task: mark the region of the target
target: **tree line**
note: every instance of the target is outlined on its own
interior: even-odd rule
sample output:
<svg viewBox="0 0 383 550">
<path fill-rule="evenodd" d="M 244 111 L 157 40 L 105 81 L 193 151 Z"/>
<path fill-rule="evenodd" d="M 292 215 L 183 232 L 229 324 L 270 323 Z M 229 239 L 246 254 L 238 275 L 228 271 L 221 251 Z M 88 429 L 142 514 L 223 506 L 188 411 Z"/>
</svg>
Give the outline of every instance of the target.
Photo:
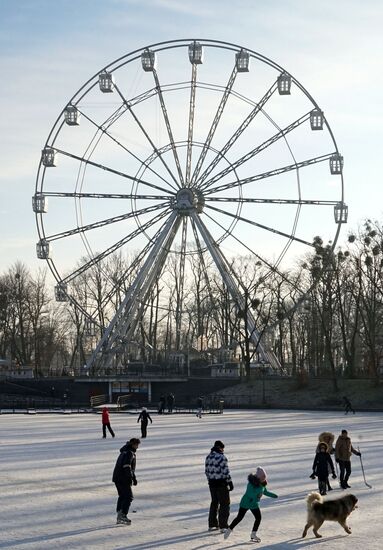
<svg viewBox="0 0 383 550">
<path fill-rule="evenodd" d="M 313 251 L 304 258 L 298 258 L 287 273 L 277 269 L 272 271 L 261 261 L 251 256 L 234 258 L 230 267 L 241 291 L 241 302 L 233 300 L 207 255 L 190 255 L 187 260 L 185 284 L 180 276 L 179 255 L 169 254 L 163 273 L 146 298 L 145 310 L 132 342 L 126 347 L 126 362 L 135 360 L 156 364 L 168 364 L 173 352 L 194 350 L 201 364 L 207 364 L 219 357 L 218 350 L 231 354 L 245 365 L 246 373 L 250 374 L 250 364 L 257 361 L 259 351 L 250 339 L 249 313 L 255 321 L 257 333 L 264 345 L 273 352 L 282 372 L 293 375 L 304 372 L 314 376 L 331 376 L 335 385 L 339 376 L 354 377 L 365 376 L 378 380 L 383 361 L 383 227 L 378 221 L 366 220 L 356 232 L 350 233 L 344 245 L 334 250 L 318 236 L 313 241 Z M 82 308 L 74 307 L 70 301 L 56 303 L 44 269 L 33 275 L 22 262 L 18 262 L 0 276 L 0 358 L 8 358 L 17 364 L 34 366 L 37 375 L 60 374 L 77 369 L 85 364 L 92 349 L 118 308 L 135 276 L 134 259 L 115 254 L 80 275 L 70 286 L 71 296 Z"/>
</svg>

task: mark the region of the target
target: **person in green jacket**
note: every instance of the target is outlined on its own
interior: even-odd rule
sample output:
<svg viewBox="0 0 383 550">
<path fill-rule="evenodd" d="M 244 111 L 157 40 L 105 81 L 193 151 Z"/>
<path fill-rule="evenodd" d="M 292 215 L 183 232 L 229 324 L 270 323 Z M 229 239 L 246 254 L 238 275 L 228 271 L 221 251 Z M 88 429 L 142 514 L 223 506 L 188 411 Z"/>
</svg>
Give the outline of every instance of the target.
<svg viewBox="0 0 383 550">
<path fill-rule="evenodd" d="M 261 514 L 259 506 L 259 501 L 263 494 L 264 495 L 274 498 L 279 498 L 276 494 L 271 492 L 266 489 L 267 482 L 265 469 L 258 467 L 255 473 L 248 474 L 248 484 L 245 493 L 240 501 L 239 510 L 236 518 L 233 520 L 224 534 L 224 538 L 227 539 L 230 535 L 235 527 L 244 517 L 248 510 L 250 509 L 255 519 L 251 535 L 251 541 L 255 542 L 259 542 L 262 540 L 256 535 L 261 522 Z"/>
</svg>

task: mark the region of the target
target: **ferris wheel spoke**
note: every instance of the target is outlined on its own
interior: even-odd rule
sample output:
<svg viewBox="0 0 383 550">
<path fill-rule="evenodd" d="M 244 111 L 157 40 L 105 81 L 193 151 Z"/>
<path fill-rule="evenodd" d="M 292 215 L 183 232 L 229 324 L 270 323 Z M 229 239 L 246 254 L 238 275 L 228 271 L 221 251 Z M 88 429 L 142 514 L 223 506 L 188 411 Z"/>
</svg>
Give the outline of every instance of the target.
<svg viewBox="0 0 383 550">
<path fill-rule="evenodd" d="M 49 242 L 89 231 L 125 220 L 138 216 L 146 214 L 164 208 L 169 207 L 169 202 L 164 203 L 155 205 L 145 208 L 131 211 L 128 213 L 106 219 L 69 230 L 44 237 L 46 241 Z"/>
<path fill-rule="evenodd" d="M 197 179 L 210 146 L 216 130 L 218 125 L 220 121 L 229 97 L 237 75 L 237 68 L 235 64 L 230 76 L 219 105 L 214 117 L 213 121 L 199 157 L 191 179 L 191 184 L 195 183 Z"/>
<path fill-rule="evenodd" d="M 191 215 L 194 220 L 199 231 L 218 269 L 231 296 L 242 310 L 245 310 L 244 298 L 239 289 L 242 285 L 240 279 L 234 270 L 231 264 L 227 259 L 220 248 L 216 244 L 208 229 L 198 215 L 193 211 Z M 255 319 L 251 312 L 247 307 L 247 327 L 250 339 L 256 347 L 257 352 L 261 355 L 262 359 L 267 360 L 267 354 L 265 349 L 261 342 L 261 333 L 258 331 Z"/>
<path fill-rule="evenodd" d="M 165 189 L 164 188 L 150 183 L 139 178 L 134 177 L 127 174 L 104 165 L 79 156 L 57 148 L 54 148 L 55 151 L 59 153 L 79 161 L 114 174 L 130 180 L 137 184 L 141 184 L 161 191 L 165 193 L 169 193 L 169 190 Z"/>
<path fill-rule="evenodd" d="M 317 200 L 295 199 L 285 199 L 263 198 L 256 198 L 234 197 L 206 197 L 204 201 L 213 202 L 228 202 L 241 204 L 242 203 L 270 204 L 293 205 L 301 205 L 324 206 L 335 206 L 340 201 L 328 200 Z"/>
<path fill-rule="evenodd" d="M 209 278 L 209 276 L 205 260 L 202 249 L 203 248 L 201 243 L 195 223 L 193 218 L 191 218 L 191 223 L 194 237 L 196 244 L 197 251 L 202 268 L 203 275 L 208 292 L 211 304 L 215 304 L 215 301 Z M 213 310 L 213 314 L 217 323 L 217 326 L 220 326 L 219 316 L 216 308 L 214 306 Z"/>
<path fill-rule="evenodd" d="M 176 315 L 176 347 L 179 348 L 180 346 L 180 338 L 181 332 L 182 316 L 184 297 L 184 285 L 185 269 L 186 255 L 187 233 L 187 216 L 184 216 L 182 220 L 182 229 L 181 244 L 179 264 L 179 280 L 177 300 Z"/>
<path fill-rule="evenodd" d="M 116 84 L 115 87 L 116 90 L 120 96 L 124 104 L 126 105 L 127 109 L 151 146 L 159 159 L 162 163 L 169 174 L 171 178 L 174 181 L 175 185 L 174 187 L 169 181 L 168 185 L 177 191 L 180 187 L 179 183 L 172 172 L 160 153 L 141 122 L 133 110 L 131 105 L 126 99 Z"/>
<path fill-rule="evenodd" d="M 240 166 L 256 156 L 258 154 L 263 151 L 295 129 L 310 119 L 310 112 L 308 112 L 283 129 L 282 129 L 273 136 L 247 153 L 220 172 L 200 186 L 200 190 L 203 190 L 210 187 L 210 186 L 224 177 L 229 173 L 235 170 Z"/>
<path fill-rule="evenodd" d="M 272 264 L 262 256 L 256 252 L 243 241 L 236 236 L 232 232 L 231 237 L 239 244 L 270 270 L 270 274 L 272 272 L 278 275 L 281 279 L 290 284 L 300 291 L 300 288 L 295 285 L 283 272 L 278 269 L 279 262 L 283 259 L 281 256 L 278 262 Z M 225 227 L 214 218 L 205 212 L 206 216 L 216 225 L 221 229 L 225 231 Z"/>
<path fill-rule="evenodd" d="M 109 356 L 106 362 L 107 367 L 112 360 L 111 352 L 132 334 L 141 318 L 146 304 L 146 298 L 162 269 L 180 223 L 180 219 L 173 210 L 162 231 L 136 277 L 134 282 L 130 286 L 119 308 L 102 337 L 91 357 L 88 364 L 89 367 L 94 367 L 100 355 L 108 354 Z"/>
<path fill-rule="evenodd" d="M 205 206 L 210 209 L 235 219 L 249 224 L 272 233 L 277 234 L 286 238 L 290 240 L 290 239 L 312 247 L 314 244 L 299 238 L 294 235 L 283 232 L 270 227 L 248 219 L 243 217 L 223 210 L 209 205 Z"/>
<path fill-rule="evenodd" d="M 59 197 L 64 198 L 93 199 L 117 199 L 140 200 L 169 200 L 171 197 L 168 195 L 150 195 L 128 194 L 104 193 L 91 193 L 73 192 L 65 193 L 67 192 L 44 191 L 44 197 Z M 39 196 L 39 193 L 35 194 Z"/>
<path fill-rule="evenodd" d="M 166 107 L 165 102 L 160 83 L 156 69 L 154 68 L 152 72 L 154 77 L 157 92 L 161 107 L 171 146 L 175 163 L 177 169 L 179 180 L 182 187 L 184 184 L 184 180 L 176 147 L 175 146 L 175 142 Z"/>
<path fill-rule="evenodd" d="M 134 259 L 124 271 L 120 276 L 111 289 L 105 296 L 102 300 L 102 305 L 106 306 L 117 291 L 121 288 L 122 284 L 130 278 L 134 272 L 141 264 L 143 260 L 149 252 L 154 245 L 164 228 L 166 220 L 160 227 L 151 239 L 147 244 L 137 255 Z"/>
<path fill-rule="evenodd" d="M 93 266 L 97 264 L 106 257 L 119 249 L 127 243 L 131 241 L 141 234 L 145 230 L 150 228 L 157 223 L 173 210 L 168 209 L 160 213 L 152 219 L 147 221 L 138 228 L 118 241 L 101 253 L 99 253 L 66 277 L 62 279 L 62 283 L 68 283 L 86 271 Z"/>
<path fill-rule="evenodd" d="M 266 172 L 252 176 L 209 189 L 205 190 L 205 194 L 208 195 L 215 192 L 219 192 L 224 190 L 238 187 L 245 184 L 275 176 L 284 173 L 306 167 L 311 165 L 329 160 L 334 153 L 330 153 L 309 159 L 289 165 L 285 166 Z"/>
<path fill-rule="evenodd" d="M 264 106 L 269 100 L 277 89 L 277 83 L 275 82 L 269 89 L 261 99 L 255 106 L 236 131 L 230 138 L 224 146 L 217 154 L 211 163 L 207 167 L 198 179 L 198 183 L 204 182 L 208 176 L 214 169 L 223 157 L 224 158 L 227 153 L 237 140 L 243 133 L 258 113 L 262 110 Z"/>
<path fill-rule="evenodd" d="M 192 63 L 192 71 L 190 91 L 189 110 L 188 134 L 187 141 L 187 151 L 185 185 L 190 186 L 191 182 L 190 182 L 193 142 L 194 121 L 195 105 L 196 85 L 197 69 L 197 65 L 194 63 Z"/>
<path fill-rule="evenodd" d="M 149 170 L 157 177 L 163 181 L 168 186 L 168 181 L 156 171 L 148 164 L 147 164 L 134 153 L 130 149 L 124 145 L 111 134 L 108 132 L 108 128 L 112 125 L 110 124 L 106 127 L 103 125 L 99 125 L 83 112 L 82 110 L 78 109 L 79 113 L 98 129 L 101 132 L 105 135 L 111 140 L 124 150 L 142 165 L 143 165 Z"/>
</svg>

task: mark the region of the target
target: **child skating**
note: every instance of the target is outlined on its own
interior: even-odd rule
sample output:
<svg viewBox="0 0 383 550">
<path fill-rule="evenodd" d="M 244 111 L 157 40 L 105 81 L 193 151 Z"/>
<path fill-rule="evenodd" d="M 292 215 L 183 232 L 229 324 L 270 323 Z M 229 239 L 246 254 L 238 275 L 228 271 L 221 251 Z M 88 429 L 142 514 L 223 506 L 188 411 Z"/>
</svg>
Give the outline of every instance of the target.
<svg viewBox="0 0 383 550">
<path fill-rule="evenodd" d="M 333 462 L 329 453 L 327 444 L 323 441 L 318 444 L 318 450 L 316 453 L 313 464 L 313 471 L 310 477 L 313 479 L 318 478 L 318 485 L 319 491 L 322 496 L 327 494 L 326 490 L 328 483 L 329 469 L 331 470 L 333 479 L 336 479 L 336 476 Z"/>
<path fill-rule="evenodd" d="M 248 484 L 245 493 L 241 499 L 237 516 L 231 523 L 223 535 L 226 540 L 230 535 L 237 524 L 241 522 L 248 510 L 250 509 L 255 519 L 250 538 L 251 542 L 260 542 L 261 540 L 257 534 L 261 521 L 261 514 L 259 506 L 260 498 L 264 495 L 274 498 L 279 498 L 276 494 L 271 492 L 266 489 L 267 482 L 265 469 L 258 467 L 255 473 L 251 473 L 248 477 Z"/>
</svg>

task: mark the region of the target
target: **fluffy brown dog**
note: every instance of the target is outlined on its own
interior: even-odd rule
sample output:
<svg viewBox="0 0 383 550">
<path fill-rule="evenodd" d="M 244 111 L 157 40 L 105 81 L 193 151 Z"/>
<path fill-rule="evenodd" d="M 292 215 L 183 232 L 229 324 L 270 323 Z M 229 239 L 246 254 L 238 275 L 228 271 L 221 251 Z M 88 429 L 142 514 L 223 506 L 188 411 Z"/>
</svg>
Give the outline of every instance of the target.
<svg viewBox="0 0 383 550">
<path fill-rule="evenodd" d="M 321 495 L 316 492 L 312 492 L 307 497 L 307 509 L 308 511 L 307 522 L 301 537 L 305 537 L 309 528 L 313 525 L 313 532 L 317 538 L 321 538 L 323 536 L 318 533 L 318 529 L 320 528 L 324 521 L 337 521 L 349 535 L 351 533 L 351 529 L 346 523 L 346 519 L 356 507 L 358 500 L 352 493 L 337 499 L 329 500 L 324 501 Z"/>
</svg>

